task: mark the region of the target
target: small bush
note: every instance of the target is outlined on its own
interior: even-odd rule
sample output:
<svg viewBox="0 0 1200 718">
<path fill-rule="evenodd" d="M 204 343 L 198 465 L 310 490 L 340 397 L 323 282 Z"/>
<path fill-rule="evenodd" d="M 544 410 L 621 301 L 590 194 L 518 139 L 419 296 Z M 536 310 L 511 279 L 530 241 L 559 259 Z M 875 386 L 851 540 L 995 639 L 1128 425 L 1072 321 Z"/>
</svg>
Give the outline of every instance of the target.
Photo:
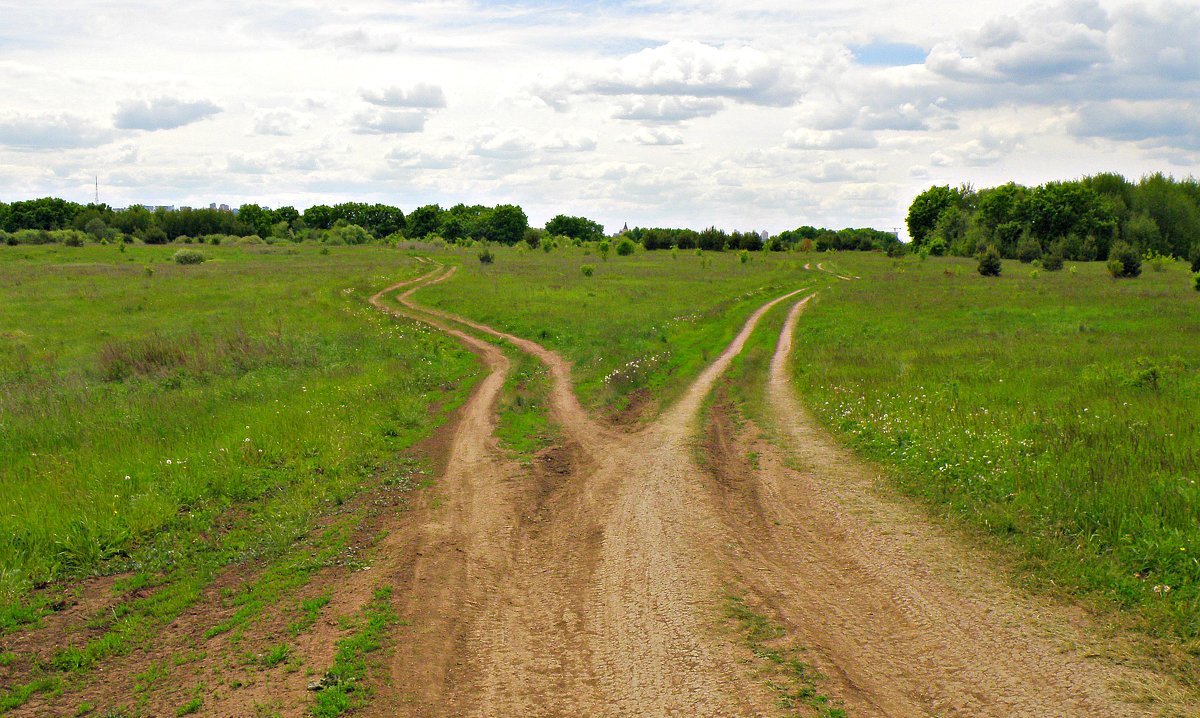
<svg viewBox="0 0 1200 718">
<path fill-rule="evenodd" d="M 205 262 L 207 258 L 203 253 L 196 250 L 184 248 L 175 252 L 172 258 L 177 264 L 186 265 L 199 264 Z"/>
<path fill-rule="evenodd" d="M 1023 233 L 1017 247 L 1017 259 L 1023 263 L 1030 263 L 1035 260 L 1040 259 L 1042 255 L 1042 248 L 1038 240 L 1032 236 L 1032 234 L 1027 231 Z"/>
<path fill-rule="evenodd" d="M 593 265 L 589 264 L 585 264 L 581 266 L 581 272 L 585 277 L 589 277 L 593 276 L 595 269 Z"/>
<path fill-rule="evenodd" d="M 1200 270 L 1193 275 L 1193 286 L 1196 291 L 1200 292 Z"/>
<path fill-rule="evenodd" d="M 1200 242 L 1192 248 L 1190 256 L 1190 266 L 1192 272 L 1200 272 Z"/>
<path fill-rule="evenodd" d="M 739 260 L 741 264 L 746 264 L 750 259 L 749 251 L 744 249 L 739 252 Z"/>
<path fill-rule="evenodd" d="M 478 258 L 481 264 L 490 265 L 494 263 L 494 255 L 489 248 L 485 247 L 478 253 Z"/>
<path fill-rule="evenodd" d="M 1174 258 L 1170 256 L 1161 254 L 1152 250 L 1145 253 L 1144 262 L 1149 264 L 1154 271 L 1159 272 L 1165 271 L 1173 262 Z"/>
<path fill-rule="evenodd" d="M 604 240 L 599 242 L 597 246 L 597 250 L 601 256 L 605 262 L 611 249 L 611 245 L 608 240 Z"/>
<path fill-rule="evenodd" d="M 82 247 L 85 243 L 85 235 L 80 232 L 72 230 L 67 230 L 63 232 L 63 244 L 70 247 Z"/>
<path fill-rule="evenodd" d="M 981 276 L 1000 277 L 1002 266 L 1000 254 L 994 245 L 989 245 L 985 251 L 980 256 L 977 270 Z"/>
<path fill-rule="evenodd" d="M 1053 252 L 1042 257 L 1042 266 L 1046 271 L 1055 272 L 1060 271 L 1063 267 L 1064 263 L 1064 259 L 1062 254 L 1058 252 Z"/>
<path fill-rule="evenodd" d="M 1141 258 L 1133 247 L 1124 242 L 1115 242 L 1109 250 L 1109 270 L 1112 274 L 1112 260 L 1118 260 L 1121 265 L 1120 273 L 1112 276 L 1119 277 L 1135 278 L 1141 274 Z"/>
<path fill-rule="evenodd" d="M 1109 274 L 1115 279 L 1125 276 L 1125 267 L 1123 263 L 1120 259 L 1113 258 L 1107 261 L 1106 268 Z"/>
<path fill-rule="evenodd" d="M 634 253 L 635 249 L 635 243 L 627 237 L 623 237 L 616 245 L 616 253 L 620 256 L 628 256 Z"/>
</svg>

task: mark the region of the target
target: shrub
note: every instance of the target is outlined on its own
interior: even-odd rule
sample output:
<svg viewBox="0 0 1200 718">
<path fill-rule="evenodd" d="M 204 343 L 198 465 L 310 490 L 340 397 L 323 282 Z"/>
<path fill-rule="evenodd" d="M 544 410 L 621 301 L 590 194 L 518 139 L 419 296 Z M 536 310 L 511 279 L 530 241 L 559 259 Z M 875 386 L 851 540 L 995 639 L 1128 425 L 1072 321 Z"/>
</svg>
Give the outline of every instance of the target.
<svg viewBox="0 0 1200 718">
<path fill-rule="evenodd" d="M 611 243 L 607 240 L 603 240 L 597 245 L 597 249 L 601 256 L 605 262 L 611 249 Z"/>
<path fill-rule="evenodd" d="M 1109 252 L 1110 268 L 1110 274 L 1112 270 L 1111 260 L 1118 260 L 1122 265 L 1120 273 L 1113 276 L 1127 277 L 1131 278 L 1139 276 L 1141 272 L 1141 259 L 1135 249 L 1130 245 L 1124 242 L 1117 242 L 1112 245 Z"/>
<path fill-rule="evenodd" d="M 1200 270 L 1193 275 L 1193 286 L 1196 291 L 1200 292 Z"/>
<path fill-rule="evenodd" d="M 63 244 L 70 247 L 82 247 L 85 243 L 85 235 L 80 232 L 72 230 L 65 230 L 63 233 Z"/>
<path fill-rule="evenodd" d="M 996 277 L 1000 276 L 1002 267 L 1000 254 L 994 245 L 989 245 L 985 251 L 980 256 L 977 270 L 980 275 Z"/>
<path fill-rule="evenodd" d="M 635 245 L 633 241 L 626 237 L 624 237 L 616 244 L 616 253 L 620 256 L 628 256 L 634 253 L 635 249 Z"/>
<path fill-rule="evenodd" d="M 743 249 L 739 253 L 739 260 L 741 264 L 747 264 L 750 258 L 748 250 Z"/>
<path fill-rule="evenodd" d="M 1123 262 L 1118 259 L 1114 258 L 1109 260 L 1106 265 L 1107 270 L 1114 279 L 1124 276 L 1125 270 Z"/>
<path fill-rule="evenodd" d="M 481 264 L 489 265 L 494 263 L 494 255 L 489 248 L 485 246 L 478 254 L 478 258 Z"/>
<path fill-rule="evenodd" d="M 184 248 L 186 249 L 181 249 L 174 253 L 173 260 L 178 264 L 184 265 L 199 264 L 204 262 L 207 258 L 204 254 L 196 250 Z"/>
<path fill-rule="evenodd" d="M 936 236 L 926 241 L 922 246 L 922 249 L 926 249 L 928 254 L 934 256 L 945 256 L 947 249 L 947 245 L 945 239 L 940 236 Z"/>
<path fill-rule="evenodd" d="M 1161 254 L 1154 250 L 1150 250 L 1145 253 L 1144 261 L 1150 265 L 1155 272 L 1164 272 L 1173 262 L 1174 258 L 1170 256 Z"/>
<path fill-rule="evenodd" d="M 1042 260 L 1042 266 L 1047 271 L 1054 272 L 1059 271 L 1063 268 L 1064 258 L 1060 252 L 1052 252 L 1052 253 L 1045 255 Z"/>
<path fill-rule="evenodd" d="M 593 276 L 595 269 L 593 265 L 589 264 L 585 264 L 580 267 L 582 273 L 585 277 L 589 277 Z"/>
<path fill-rule="evenodd" d="M 1192 272 L 1200 272 L 1200 242 L 1192 248 L 1190 256 L 1190 264 Z"/>
</svg>

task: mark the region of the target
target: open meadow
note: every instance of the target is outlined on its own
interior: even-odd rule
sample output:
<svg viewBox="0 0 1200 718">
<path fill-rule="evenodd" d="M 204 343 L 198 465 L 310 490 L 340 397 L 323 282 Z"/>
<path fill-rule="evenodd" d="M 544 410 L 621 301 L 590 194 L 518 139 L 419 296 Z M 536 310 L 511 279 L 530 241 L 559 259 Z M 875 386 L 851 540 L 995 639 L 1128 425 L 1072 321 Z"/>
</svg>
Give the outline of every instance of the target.
<svg viewBox="0 0 1200 718">
<path fill-rule="evenodd" d="M 1136 697 L 1161 715 L 1180 715 L 1200 691 L 1200 298 L 1182 264 L 1114 281 L 1100 263 L 1071 263 L 1059 273 L 1005 260 L 1000 278 L 979 276 L 972 261 L 874 253 L 638 251 L 604 256 L 590 243 L 551 250 L 492 247 L 493 263 L 478 261 L 479 248 L 427 245 L 322 247 L 308 244 L 203 246 L 209 260 L 192 266 L 171 261 L 179 246 L 0 247 L 0 715 L 397 715 L 467 711 L 477 691 L 497 690 L 496 705 L 519 712 L 544 671 L 518 648 L 561 637 L 564 655 L 576 649 L 572 618 L 541 627 L 542 614 L 580 615 L 589 626 L 634 629 L 664 649 L 627 665 L 633 673 L 654 668 L 679 643 L 699 657 L 688 671 L 723 665 L 723 679 L 755 686 L 790 715 L 853 715 L 874 687 L 902 714 L 906 681 L 922 678 L 878 654 L 877 675 L 856 677 L 856 660 L 789 607 L 792 597 L 819 612 L 826 597 L 791 561 L 845 541 L 832 533 L 810 547 L 790 533 L 808 514 L 788 512 L 801 480 L 834 485 L 847 470 L 880 505 L 916 499 L 912 521 L 950 532 L 954 554 L 983 549 L 981 582 L 1032 592 L 1035 604 L 1088 608 L 1089 620 L 1071 628 L 1136 647 L 1112 659 L 1167 678 L 1174 692 Z M 663 593 L 617 598 L 615 615 L 588 606 L 625 574 L 673 577 Z M 732 649 L 711 649 L 712 622 L 678 618 L 673 604 L 728 617 Z M 778 408 L 777 364 L 816 425 Z M 383 298 L 384 315 L 367 299 L 404 280 L 417 281 L 410 299 Z M 584 647 L 616 666 L 639 641 Z M 603 700 L 671 702 L 674 687 L 640 696 L 616 691 Z M 825 458 L 806 455 L 801 436 L 831 436 Z M 589 699 L 554 695 L 552 713 L 587 709 Z M 565 361 L 569 376 L 515 338 L 531 340 Z M 776 347 L 785 320 L 796 321 L 790 356 Z M 830 567 L 855 575 L 847 559 L 830 553 Z M 1073 707 L 1109 705 L 1090 693 Z"/>
</svg>

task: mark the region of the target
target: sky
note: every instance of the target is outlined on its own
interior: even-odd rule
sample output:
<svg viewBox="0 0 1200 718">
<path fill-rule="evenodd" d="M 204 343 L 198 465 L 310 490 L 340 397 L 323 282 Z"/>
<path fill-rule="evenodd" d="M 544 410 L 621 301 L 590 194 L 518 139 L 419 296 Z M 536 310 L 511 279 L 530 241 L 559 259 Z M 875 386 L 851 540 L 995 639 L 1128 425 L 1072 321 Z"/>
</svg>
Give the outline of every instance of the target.
<svg viewBox="0 0 1200 718">
<path fill-rule="evenodd" d="M 991 186 L 1012 180 L 1030 185 L 1111 170 L 1135 179 L 1152 171 L 1192 177 L 1200 160 L 1200 2 L 859 0 L 784 2 L 765 0 L 632 0 L 473 2 L 469 0 L 215 3 L 58 0 L 0 2 L 0 202 L 50 195 L 91 202 L 98 176 L 100 200 L 118 208 L 129 204 L 306 206 L 347 201 L 384 202 L 408 210 L 424 204 L 521 204 L 535 226 L 560 213 L 588 216 L 615 232 L 625 225 L 780 231 L 806 224 L 900 230 L 911 198 L 933 184 Z"/>
</svg>

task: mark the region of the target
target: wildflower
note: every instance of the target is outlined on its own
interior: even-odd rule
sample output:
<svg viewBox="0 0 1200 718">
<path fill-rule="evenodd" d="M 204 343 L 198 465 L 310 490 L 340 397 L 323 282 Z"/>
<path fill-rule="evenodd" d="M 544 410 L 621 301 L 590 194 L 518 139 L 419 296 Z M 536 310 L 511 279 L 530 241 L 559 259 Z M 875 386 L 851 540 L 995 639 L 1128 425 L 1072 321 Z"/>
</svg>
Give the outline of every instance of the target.
<svg viewBox="0 0 1200 718">
<path fill-rule="evenodd" d="M 167 459 L 165 463 L 168 465 L 170 465 L 173 463 L 171 459 Z"/>
</svg>

